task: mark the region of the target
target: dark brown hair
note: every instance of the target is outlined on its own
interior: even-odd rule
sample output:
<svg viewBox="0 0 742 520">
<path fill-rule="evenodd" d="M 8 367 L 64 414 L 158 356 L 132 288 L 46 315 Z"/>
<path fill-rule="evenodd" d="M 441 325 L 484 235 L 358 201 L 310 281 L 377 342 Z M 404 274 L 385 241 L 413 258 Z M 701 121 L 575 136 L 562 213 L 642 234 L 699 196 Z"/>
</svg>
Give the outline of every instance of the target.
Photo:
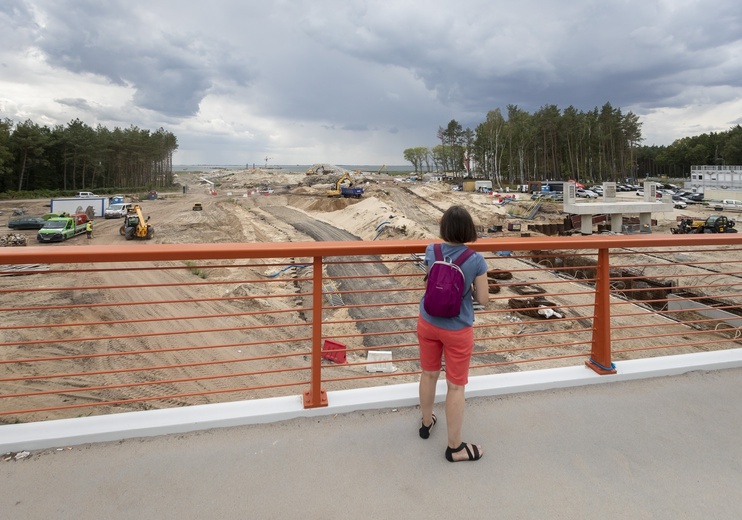
<svg viewBox="0 0 742 520">
<path fill-rule="evenodd" d="M 477 238 L 477 232 L 472 218 L 468 211 L 462 206 L 455 205 L 448 208 L 444 213 L 440 222 L 440 236 L 446 242 L 456 244 L 462 244 L 468 242 L 474 242 Z"/>
</svg>

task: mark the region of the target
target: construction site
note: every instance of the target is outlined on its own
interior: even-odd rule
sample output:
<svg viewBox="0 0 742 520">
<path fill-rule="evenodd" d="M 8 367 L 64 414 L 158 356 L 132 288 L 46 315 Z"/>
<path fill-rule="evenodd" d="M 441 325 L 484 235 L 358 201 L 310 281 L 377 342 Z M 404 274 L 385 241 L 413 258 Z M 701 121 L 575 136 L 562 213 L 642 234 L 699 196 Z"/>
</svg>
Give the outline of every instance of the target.
<svg viewBox="0 0 742 520">
<path fill-rule="evenodd" d="M 483 239 L 523 239 L 548 235 L 580 234 L 586 228 L 557 201 L 532 200 L 529 194 L 501 194 L 459 190 L 457 182 L 415 181 L 378 172 L 353 172 L 322 164 L 313 172 L 251 169 L 208 172 L 177 172 L 178 189 L 149 198 L 146 194 L 125 194 L 125 202 L 136 206 L 134 225 L 127 218 L 95 219 L 92 240 L 80 235 L 60 242 L 37 244 L 35 229 L 10 232 L 31 247 L 52 248 L 75 246 L 123 246 L 142 252 L 152 244 L 231 244 L 409 240 L 437 240 L 440 216 L 455 203 L 468 208 Z M 549 269 L 574 269 L 573 279 L 595 279 L 594 254 L 541 255 L 538 251 L 524 251 L 520 257 L 491 256 L 490 292 L 499 298 L 488 305 L 489 314 L 478 317 L 478 322 L 500 332 L 479 349 L 492 365 L 491 371 L 519 370 L 519 362 L 533 356 L 527 348 L 508 350 L 520 340 L 534 341 L 534 348 L 549 348 L 558 333 L 589 343 L 593 298 L 592 288 L 560 298 Z M 250 287 L 245 278 L 271 279 L 307 259 L 289 258 L 285 268 L 269 264 L 248 267 L 249 274 L 191 266 L 165 275 L 185 287 L 115 291 L 110 296 L 127 304 L 91 311 L 98 325 L 82 325 L 73 333 L 103 341 L 86 343 L 86 353 L 109 348 L 107 336 L 122 326 L 125 333 L 146 337 L 131 348 L 160 349 L 160 334 L 177 334 L 183 324 L 160 317 L 161 309 L 147 306 L 152 299 L 183 301 L 205 298 L 224 300 L 187 313 L 250 311 L 248 316 L 221 319 L 220 326 L 232 320 L 241 327 L 255 328 L 249 335 L 276 346 L 263 345 L 267 352 L 291 355 L 289 330 L 259 329 L 275 321 L 269 314 L 283 304 L 265 295 L 307 291 L 302 282 L 287 282 Z M 683 285 L 706 283 L 713 261 L 699 253 L 676 253 L 668 249 L 662 262 L 648 263 L 645 257 L 629 250 L 623 263 L 643 266 L 639 275 L 627 268 L 618 275 L 626 278 L 616 289 L 648 302 L 666 298 L 671 289 L 667 276 L 679 277 Z M 340 265 L 328 274 L 342 281 L 345 293 L 363 287 L 365 272 L 376 278 L 390 276 L 379 295 L 359 295 L 357 303 L 383 305 L 390 297 L 414 299 L 413 292 L 394 296 L 394 289 L 419 290 L 423 281 L 417 265 L 406 257 L 370 272 L 350 265 L 351 275 L 361 280 L 354 283 Z M 323 335 L 357 337 L 349 342 L 348 361 L 366 361 L 366 349 L 381 346 L 387 334 L 400 330 L 399 322 L 385 320 L 375 325 L 379 338 L 357 333 L 371 327 L 350 298 L 332 314 L 334 322 Z M 5 312 L 7 330 L 0 339 L 5 344 L 51 342 L 81 318 L 74 314 L 38 311 L 30 316 Z M 651 235 L 671 235 L 683 226 L 692 228 L 712 216 L 715 209 L 700 205 L 680 211 L 658 203 L 663 211 L 651 214 Z M 130 271 L 125 268 L 89 272 L 85 284 L 112 287 L 161 286 L 163 273 L 152 270 Z M 23 298 L 35 306 L 102 306 L 110 298 L 96 294 L 76 294 L 70 291 L 24 293 Z M 202 377 L 210 369 L 199 365 L 244 354 L 231 351 L 220 353 L 215 350 L 179 351 L 167 362 L 177 364 L 183 377 Z M 39 280 L 30 276 L 0 276 L 2 308 L 12 309 L 19 292 L 38 288 Z M 43 215 L 49 211 L 48 199 L 0 202 L 0 211 L 9 218 L 20 209 L 27 215 Z M 646 326 L 657 333 L 668 321 L 645 312 L 614 320 L 616 325 Z M 735 270 L 734 262 L 727 267 L 713 267 L 715 297 L 734 296 L 736 285 L 723 281 L 719 269 Z M 136 382 L 126 393 L 115 393 L 120 398 L 150 399 L 170 383 L 147 388 Z M 677 345 L 671 337 L 640 336 L 631 343 L 639 348 Z M 406 331 L 394 358 L 415 359 L 414 335 Z M 244 334 L 214 331 L 208 341 L 224 346 L 244 340 Z M 117 372 L 147 362 L 140 353 L 117 360 Z M 44 275 L 44 284 L 66 287 L 71 283 L 63 272 Z M 611 233 L 604 214 L 592 215 L 594 233 Z M 545 367 L 574 363 L 574 359 L 560 359 L 569 349 L 550 348 L 556 355 Z M 406 380 L 416 380 L 414 360 L 397 363 Z M 307 323 L 300 309 L 312 304 L 298 295 L 288 305 L 298 305 L 296 324 Z M 91 370 L 110 370 L 109 361 L 93 357 L 85 361 Z M 26 364 L 5 364 L 9 376 L 25 376 Z M 72 372 L 62 361 L 56 370 L 48 362 L 43 373 Z M 350 377 L 366 370 L 362 366 L 341 368 L 340 373 Z M 59 382 L 51 378 L 33 383 L 38 392 Z M 24 326 L 20 320 L 34 319 L 34 328 L 21 332 L 13 326 Z M 619 195 L 619 202 L 636 202 L 636 193 Z M 20 345 L 8 356 L 21 357 L 28 355 Z M 62 352 L 80 355 L 73 341 Z M 632 229 L 633 215 L 623 214 L 627 229 Z M 704 340 L 704 345 L 718 341 L 721 331 Z M 207 280 L 189 292 L 193 278 Z M 240 297 L 254 297 L 248 304 L 230 301 Z M 207 381 L 198 383 L 198 389 L 214 387 Z M 677 352 L 691 352 L 696 347 L 680 347 Z M 219 400 L 218 394 L 196 402 Z M 162 406 L 146 401 L 141 408 Z M 49 355 L 59 355 L 50 344 Z M 273 373 L 273 382 L 285 376 Z M 338 381 L 333 388 L 351 384 Z M 9 270 L 30 266 L 5 266 Z M 704 267 L 695 271 L 693 261 Z M 143 309 L 148 319 L 140 320 Z"/>
<path fill-rule="evenodd" d="M 306 171 L 247 169 L 210 172 L 178 172 L 176 178 L 181 188 L 148 201 L 146 195 L 126 195 L 126 202 L 137 202 L 157 230 L 156 243 L 190 242 L 194 243 L 230 241 L 245 242 L 298 241 L 315 239 L 286 223 L 286 214 L 324 221 L 364 241 L 391 238 L 432 239 L 438 236 L 438 219 L 450 205 L 459 204 L 468 208 L 479 228 L 480 236 L 517 235 L 528 233 L 554 234 L 579 232 L 581 218 L 563 211 L 563 203 L 548 200 L 534 201 L 525 193 L 487 193 L 457 190 L 458 183 L 419 180 L 412 182 L 406 177 L 394 177 L 385 173 L 352 171 L 328 164 L 319 164 Z M 707 206 L 696 205 L 683 210 L 674 209 L 652 214 L 652 233 L 671 233 L 682 219 L 704 219 L 715 212 Z M 0 201 L 0 210 L 9 220 L 19 210 L 26 215 L 40 216 L 49 212 L 49 200 Z M 96 225 L 96 243 L 116 243 L 121 239 L 117 232 L 109 232 L 109 227 L 118 230 L 120 223 L 97 220 Z M 605 218 L 599 215 L 594 218 L 594 232 L 609 231 Z M 635 193 L 626 193 L 620 200 L 636 201 Z M 628 230 L 638 230 L 638 226 L 630 226 L 636 219 L 627 216 Z M 202 213 L 192 213 L 194 204 L 201 205 Z M 36 233 L 26 232 L 27 237 L 33 238 Z"/>
</svg>

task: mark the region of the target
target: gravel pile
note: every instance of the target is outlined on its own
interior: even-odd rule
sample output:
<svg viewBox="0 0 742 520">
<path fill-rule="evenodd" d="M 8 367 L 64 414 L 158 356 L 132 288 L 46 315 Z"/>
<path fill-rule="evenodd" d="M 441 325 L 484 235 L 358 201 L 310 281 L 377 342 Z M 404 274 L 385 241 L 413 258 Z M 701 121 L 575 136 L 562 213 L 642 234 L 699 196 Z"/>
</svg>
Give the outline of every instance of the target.
<svg viewBox="0 0 742 520">
<path fill-rule="evenodd" d="M 6 247 L 27 246 L 27 238 L 25 235 L 12 233 L 8 233 L 8 234 L 4 236 L 0 236 L 0 247 Z"/>
</svg>

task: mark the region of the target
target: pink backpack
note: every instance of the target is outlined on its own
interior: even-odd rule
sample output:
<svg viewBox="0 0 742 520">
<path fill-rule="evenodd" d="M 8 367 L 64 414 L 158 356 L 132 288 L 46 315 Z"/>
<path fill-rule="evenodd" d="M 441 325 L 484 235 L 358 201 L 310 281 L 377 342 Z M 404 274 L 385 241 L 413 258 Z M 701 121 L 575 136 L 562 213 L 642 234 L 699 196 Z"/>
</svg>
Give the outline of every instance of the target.
<svg viewBox="0 0 742 520">
<path fill-rule="evenodd" d="M 443 258 L 441 244 L 434 244 L 434 250 L 435 260 L 426 276 L 427 284 L 423 301 L 423 307 L 430 316 L 449 318 L 459 315 L 464 293 L 466 292 L 465 279 L 461 266 L 475 252 L 468 248 L 460 254 L 456 260 L 452 262 Z"/>
</svg>

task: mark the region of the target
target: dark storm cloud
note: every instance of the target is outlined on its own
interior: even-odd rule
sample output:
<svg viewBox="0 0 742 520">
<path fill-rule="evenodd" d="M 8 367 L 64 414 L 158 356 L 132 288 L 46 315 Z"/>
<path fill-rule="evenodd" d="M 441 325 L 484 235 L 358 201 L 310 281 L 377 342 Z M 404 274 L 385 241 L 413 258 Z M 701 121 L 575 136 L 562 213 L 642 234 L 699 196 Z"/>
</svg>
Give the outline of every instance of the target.
<svg viewBox="0 0 742 520">
<path fill-rule="evenodd" d="M 3 22 L 3 26 L 10 27 L 11 24 L 7 24 L 7 21 L 12 20 L 22 26 L 32 25 L 33 21 L 33 15 L 31 10 L 25 1 L 21 0 L 4 0 L 0 5 L 0 18 Z"/>
<path fill-rule="evenodd" d="M 443 105 L 484 113 L 490 109 L 512 103 L 531 111 L 547 103 L 589 109 L 609 101 L 614 105 L 681 106 L 689 101 L 682 94 L 689 85 L 719 85 L 738 87 L 742 85 L 742 60 L 733 59 L 742 37 L 742 11 L 737 2 L 723 1 L 714 3 L 634 2 L 613 3 L 524 1 L 521 8 L 500 3 L 472 1 L 454 17 L 436 15 L 436 5 L 431 5 L 415 20 L 412 4 L 399 4 L 394 18 L 385 9 L 373 9 L 370 3 L 350 3 L 331 13 L 324 13 L 317 7 L 304 26 L 312 37 L 341 52 L 374 63 L 393 63 L 416 74 Z M 340 19 L 355 19 L 356 25 L 341 27 Z"/>
<path fill-rule="evenodd" d="M 135 92 L 133 98 L 135 105 L 173 117 L 187 117 L 197 113 L 201 101 L 213 85 L 213 79 L 226 71 L 233 82 L 244 84 L 249 81 L 245 67 L 241 67 L 228 57 L 231 53 L 219 48 L 199 34 L 186 34 L 175 36 L 168 34 L 166 19 L 161 25 L 143 20 L 125 2 L 87 2 L 61 3 L 46 6 L 44 13 L 44 27 L 39 32 L 38 45 L 51 65 L 74 72 L 96 74 L 107 78 L 115 84 L 132 86 Z"/>
<path fill-rule="evenodd" d="M 37 28 L 34 18 L 33 12 L 24 0 L 3 0 L 0 4 L 0 32 L 2 45 L 4 51 L 15 51 L 25 49 L 34 38 L 34 33 Z"/>
<path fill-rule="evenodd" d="M 79 109 L 86 112 L 92 111 L 92 107 L 88 101 L 82 98 L 60 98 L 55 100 L 56 102 L 63 105 Z"/>
<path fill-rule="evenodd" d="M 82 98 L 55 98 L 53 101 L 61 106 L 70 108 L 74 114 L 86 114 L 85 119 L 89 116 L 93 117 L 95 121 L 106 122 L 105 126 L 111 125 L 127 127 L 134 121 L 138 121 L 135 126 L 141 125 L 146 127 L 153 126 L 161 127 L 164 121 L 161 117 L 154 120 L 148 120 L 145 115 L 135 108 L 129 106 L 121 107 L 117 107 L 105 105 Z"/>
<path fill-rule="evenodd" d="M 179 136 L 180 152 L 192 157 L 233 150 L 238 158 L 302 154 L 285 163 L 333 161 L 315 154 L 366 154 L 390 165 L 406 146 L 435 146 L 437 129 L 453 119 L 473 130 L 494 108 L 506 113 L 509 103 L 533 113 L 546 104 L 588 110 L 607 104 L 640 115 L 651 144 L 666 144 L 693 131 L 721 131 L 740 118 L 742 77 L 742 11 L 735 0 L 718 0 L 712 4 L 691 0 L 626 0 L 619 2 L 528 0 L 395 1 L 281 0 L 270 2 L 219 0 L 212 2 L 124 0 L 0 0 L 0 106 L 15 119 L 67 120 L 84 116 L 86 122 L 150 128 L 166 126 Z"/>
</svg>

